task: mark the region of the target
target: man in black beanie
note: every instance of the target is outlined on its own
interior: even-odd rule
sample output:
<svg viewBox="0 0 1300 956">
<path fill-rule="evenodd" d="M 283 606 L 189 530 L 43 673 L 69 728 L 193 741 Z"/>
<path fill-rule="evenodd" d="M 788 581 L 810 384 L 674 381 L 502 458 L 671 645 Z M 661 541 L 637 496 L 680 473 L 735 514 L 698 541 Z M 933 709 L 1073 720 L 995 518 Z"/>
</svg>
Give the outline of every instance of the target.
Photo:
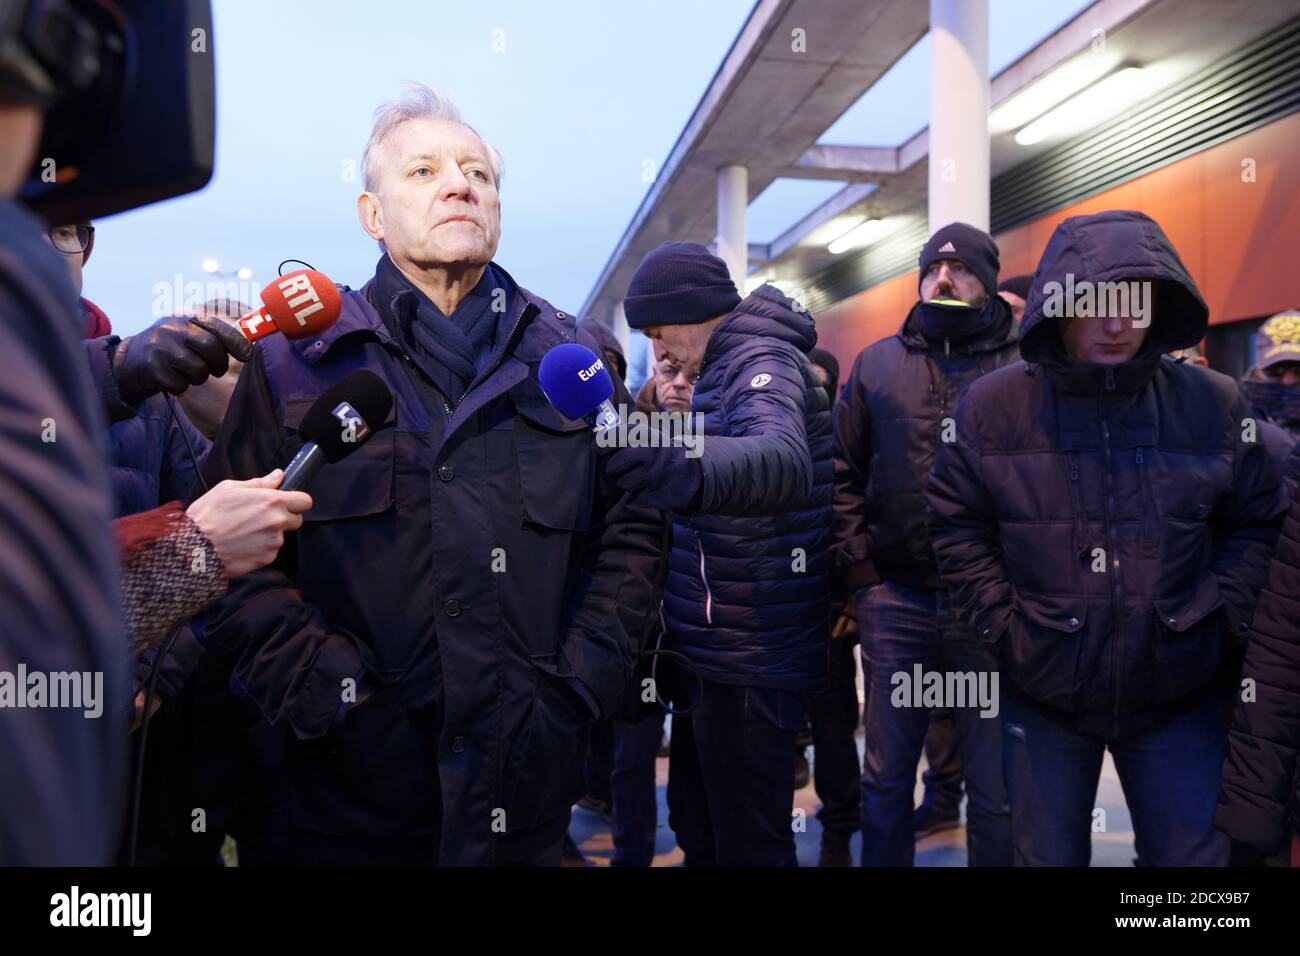
<svg viewBox="0 0 1300 956">
<path fill-rule="evenodd" d="M 647 254 L 633 277 L 624 302 L 628 325 L 648 335 L 664 373 L 695 381 L 691 410 L 703 420 L 702 455 L 679 447 L 623 447 L 610 458 L 608 474 L 637 500 L 673 512 L 674 538 L 664 599 L 665 646 L 685 656 L 703 682 L 701 695 L 684 683 L 669 691 L 676 707 L 692 706 L 690 715 L 673 717 L 668 818 L 689 865 L 796 865 L 791 816 L 795 739 L 806 718 L 809 696 L 825 681 L 828 633 L 831 499 L 831 399 L 806 356 L 817 340 L 813 317 L 769 284 L 741 300 L 723 262 L 699 244 L 671 242 Z"/>
<path fill-rule="evenodd" d="M 916 707 L 911 693 L 897 705 L 900 674 L 912 680 L 917 671 L 992 674 L 997 665 L 975 635 L 957 620 L 925 533 L 924 483 L 938 447 L 953 436 L 953 409 L 962 390 L 978 376 L 1017 359 L 1016 328 L 1008 304 L 995 294 L 999 266 L 998 249 L 986 232 L 958 222 L 939 229 L 924 246 L 919 257 L 919 301 L 913 306 L 897 334 L 867 347 L 858 356 L 835 411 L 835 537 L 838 562 L 857 605 L 862 656 L 871 680 L 867 696 L 867 738 L 862 781 L 863 865 L 911 866 L 915 854 L 913 792 L 931 707 Z M 968 799 L 967 857 L 970 865 L 1009 865 L 1010 837 L 1007 800 L 1001 772 L 1001 724 L 994 707 L 980 707 L 978 700 L 944 701 L 955 723 Z"/>
</svg>

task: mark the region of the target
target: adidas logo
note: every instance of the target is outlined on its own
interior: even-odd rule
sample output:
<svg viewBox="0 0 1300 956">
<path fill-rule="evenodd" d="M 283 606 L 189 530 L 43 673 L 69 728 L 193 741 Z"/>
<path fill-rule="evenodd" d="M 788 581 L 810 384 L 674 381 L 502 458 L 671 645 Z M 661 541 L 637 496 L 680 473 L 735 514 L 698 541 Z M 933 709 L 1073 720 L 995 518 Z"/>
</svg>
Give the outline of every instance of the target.
<svg viewBox="0 0 1300 956">
<path fill-rule="evenodd" d="M 956 249 L 952 243 L 948 241 L 936 251 L 940 253 L 956 253 Z"/>
</svg>

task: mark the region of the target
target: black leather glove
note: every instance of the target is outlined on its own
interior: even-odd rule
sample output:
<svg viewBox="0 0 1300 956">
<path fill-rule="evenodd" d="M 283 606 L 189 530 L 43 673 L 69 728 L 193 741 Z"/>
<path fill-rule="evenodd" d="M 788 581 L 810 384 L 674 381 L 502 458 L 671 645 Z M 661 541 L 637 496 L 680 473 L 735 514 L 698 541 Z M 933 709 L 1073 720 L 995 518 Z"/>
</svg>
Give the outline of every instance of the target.
<svg viewBox="0 0 1300 956">
<path fill-rule="evenodd" d="M 702 493 L 702 468 L 699 457 L 688 457 L 686 447 L 634 447 L 618 449 L 607 463 L 607 472 L 612 481 L 623 490 L 634 495 L 637 503 L 666 511 L 688 512 L 698 507 Z"/>
<path fill-rule="evenodd" d="M 239 330 L 218 319 L 173 317 L 161 320 L 146 330 L 121 342 L 111 356 L 112 373 L 123 401 L 133 405 L 163 391 L 179 395 L 190 386 L 200 384 L 210 376 L 221 376 L 228 370 L 230 357 L 246 362 L 252 355 L 252 345 Z"/>
</svg>

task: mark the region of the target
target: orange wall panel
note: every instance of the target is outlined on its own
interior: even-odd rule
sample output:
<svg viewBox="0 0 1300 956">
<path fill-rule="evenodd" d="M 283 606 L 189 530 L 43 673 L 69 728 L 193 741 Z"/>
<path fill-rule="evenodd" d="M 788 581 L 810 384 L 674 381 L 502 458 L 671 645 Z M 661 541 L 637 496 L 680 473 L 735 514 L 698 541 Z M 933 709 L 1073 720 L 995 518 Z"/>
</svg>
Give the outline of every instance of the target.
<svg viewBox="0 0 1300 956">
<path fill-rule="evenodd" d="M 1295 291 L 1296 258 L 1300 250 L 1300 111 L 1277 121 L 997 235 L 1004 276 L 1033 271 L 1049 237 L 1064 218 L 1112 209 L 1135 209 L 1146 213 L 1161 224 L 1209 304 L 1211 324 L 1270 314 L 1288 308 L 1300 308 L 1300 294 Z M 817 313 L 819 341 L 847 367 L 863 347 L 895 332 L 916 298 L 916 272 L 888 280 Z M 1255 182 L 1243 181 L 1243 160 L 1254 159 Z"/>
</svg>

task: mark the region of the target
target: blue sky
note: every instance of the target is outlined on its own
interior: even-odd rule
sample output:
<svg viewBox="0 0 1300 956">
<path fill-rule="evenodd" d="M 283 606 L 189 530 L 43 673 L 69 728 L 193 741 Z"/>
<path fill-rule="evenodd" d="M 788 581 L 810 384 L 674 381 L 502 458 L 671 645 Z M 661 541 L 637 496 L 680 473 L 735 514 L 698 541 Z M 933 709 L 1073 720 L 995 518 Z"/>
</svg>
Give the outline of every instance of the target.
<svg viewBox="0 0 1300 956">
<path fill-rule="evenodd" d="M 642 175 L 647 160 L 662 163 L 753 6 L 752 0 L 660 0 L 652 5 L 575 0 L 496 2 L 492 0 L 373 0 L 365 4 L 340 0 L 215 0 L 213 49 L 217 79 L 217 163 L 213 182 L 196 194 L 97 222 L 96 251 L 85 273 L 85 295 L 104 307 L 118 333 L 129 334 L 150 324 L 161 287 L 205 280 L 200 261 L 215 256 L 226 270 L 249 267 L 256 289 L 272 278 L 281 259 L 303 258 L 338 281 L 358 287 L 371 276 L 379 252 L 355 219 L 359 163 L 374 108 L 414 79 L 450 92 L 465 115 L 505 156 L 502 238 L 497 259 L 523 284 L 567 311 L 578 309 L 649 186 Z M 991 65 L 995 71 L 1084 6 L 1079 0 L 991 0 Z M 865 98 L 828 131 L 825 141 L 860 142 L 864 129 L 915 131 L 924 125 L 925 86 L 905 97 Z M 817 204 L 828 184 L 776 184 L 752 205 L 754 239 L 762 242 Z M 899 86 L 924 84 L 929 54 L 914 51 L 900 66 Z"/>
</svg>

